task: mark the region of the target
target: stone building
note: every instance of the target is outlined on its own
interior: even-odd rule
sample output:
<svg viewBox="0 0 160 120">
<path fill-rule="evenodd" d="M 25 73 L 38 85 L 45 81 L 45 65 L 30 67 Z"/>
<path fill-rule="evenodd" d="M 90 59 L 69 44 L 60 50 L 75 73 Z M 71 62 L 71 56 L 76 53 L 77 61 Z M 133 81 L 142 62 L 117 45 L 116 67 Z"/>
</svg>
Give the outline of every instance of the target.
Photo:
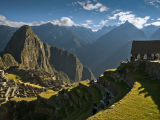
<svg viewBox="0 0 160 120">
<path fill-rule="evenodd" d="M 133 41 L 132 43 L 132 47 L 131 52 L 132 56 L 136 59 L 134 60 L 139 59 L 143 59 L 141 58 L 149 60 L 151 59 L 151 54 L 155 54 L 159 53 L 160 55 L 160 40 L 153 40 L 151 41 Z"/>
<path fill-rule="evenodd" d="M 4 76 L 4 71 L 2 70 L 0 70 L 0 78 L 3 78 Z"/>
</svg>

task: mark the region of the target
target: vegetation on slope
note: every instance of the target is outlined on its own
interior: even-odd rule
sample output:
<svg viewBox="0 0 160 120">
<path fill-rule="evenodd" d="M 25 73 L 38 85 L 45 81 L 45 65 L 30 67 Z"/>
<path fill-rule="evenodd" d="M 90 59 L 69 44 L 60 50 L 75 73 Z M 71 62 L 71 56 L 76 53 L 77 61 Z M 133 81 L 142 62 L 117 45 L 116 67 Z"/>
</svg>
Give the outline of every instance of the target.
<svg viewBox="0 0 160 120">
<path fill-rule="evenodd" d="M 159 102 L 160 96 L 160 82 L 157 80 L 150 80 L 149 76 L 148 76 L 145 74 L 138 72 L 135 73 L 131 72 L 133 73 L 128 73 L 129 76 L 133 78 L 136 81 L 134 86 L 128 94 L 122 99 L 117 103 L 114 104 L 114 106 L 110 106 L 109 109 L 99 113 L 94 116 L 89 118 L 89 120 L 95 120 L 93 119 L 99 120 L 103 119 L 112 120 L 122 120 L 120 119 L 127 120 L 133 120 L 142 119 L 149 120 L 160 119 L 160 113 L 159 115 L 160 105 L 160 100 Z"/>
</svg>

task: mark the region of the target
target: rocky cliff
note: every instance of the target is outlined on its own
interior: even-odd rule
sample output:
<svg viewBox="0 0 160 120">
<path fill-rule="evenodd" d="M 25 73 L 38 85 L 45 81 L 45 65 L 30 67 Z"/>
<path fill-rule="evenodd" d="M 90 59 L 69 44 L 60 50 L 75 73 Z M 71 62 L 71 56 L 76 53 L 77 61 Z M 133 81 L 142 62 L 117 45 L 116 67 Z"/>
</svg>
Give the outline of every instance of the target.
<svg viewBox="0 0 160 120">
<path fill-rule="evenodd" d="M 1 56 L 7 53 L 11 54 L 14 58 L 19 64 L 20 69 L 21 68 L 38 69 L 46 71 L 50 73 L 55 73 L 55 69 L 56 71 L 60 71 L 67 75 L 73 82 L 78 81 L 80 81 L 83 77 L 84 79 L 83 74 L 87 74 L 83 72 L 83 69 L 84 67 L 76 56 L 68 51 L 56 47 L 52 47 L 47 44 L 42 42 L 34 33 L 30 27 L 26 25 L 24 25 L 15 32 L 11 39 L 8 43 L 3 52 L 0 53 Z M 94 78 L 93 74 L 91 72 L 88 68 L 84 68 L 87 69 L 89 71 L 85 78 L 92 79 Z"/>
</svg>

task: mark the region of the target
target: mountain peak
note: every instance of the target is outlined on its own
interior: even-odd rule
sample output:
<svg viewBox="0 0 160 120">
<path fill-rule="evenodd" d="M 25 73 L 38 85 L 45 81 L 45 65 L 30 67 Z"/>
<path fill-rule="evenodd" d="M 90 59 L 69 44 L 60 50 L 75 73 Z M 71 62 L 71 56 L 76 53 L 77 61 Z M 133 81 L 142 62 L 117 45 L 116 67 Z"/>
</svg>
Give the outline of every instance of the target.
<svg viewBox="0 0 160 120">
<path fill-rule="evenodd" d="M 31 27 L 27 25 L 24 25 L 20 27 L 19 30 L 22 30 L 31 29 Z"/>
<path fill-rule="evenodd" d="M 123 24 L 131 24 L 127 19 L 126 22 Z"/>
</svg>

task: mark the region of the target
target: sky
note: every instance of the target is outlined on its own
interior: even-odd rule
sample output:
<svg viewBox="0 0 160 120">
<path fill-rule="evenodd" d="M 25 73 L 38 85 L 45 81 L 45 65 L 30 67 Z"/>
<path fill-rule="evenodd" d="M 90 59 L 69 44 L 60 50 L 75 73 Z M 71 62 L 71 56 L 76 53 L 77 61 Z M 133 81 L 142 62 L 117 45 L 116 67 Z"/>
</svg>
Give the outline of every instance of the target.
<svg viewBox="0 0 160 120">
<path fill-rule="evenodd" d="M 19 27 L 23 25 L 37 26 L 45 23 L 50 22 L 55 25 L 64 26 L 71 26 L 73 25 L 78 26 L 82 26 L 87 28 L 91 28 L 94 31 L 96 31 L 104 26 L 115 25 L 117 26 L 122 24 L 127 20 L 138 28 L 140 29 L 144 27 L 145 26 L 151 25 L 160 26 L 160 0 L 1 0 L 0 3 L 0 25 L 5 25 L 13 27 Z"/>
</svg>

